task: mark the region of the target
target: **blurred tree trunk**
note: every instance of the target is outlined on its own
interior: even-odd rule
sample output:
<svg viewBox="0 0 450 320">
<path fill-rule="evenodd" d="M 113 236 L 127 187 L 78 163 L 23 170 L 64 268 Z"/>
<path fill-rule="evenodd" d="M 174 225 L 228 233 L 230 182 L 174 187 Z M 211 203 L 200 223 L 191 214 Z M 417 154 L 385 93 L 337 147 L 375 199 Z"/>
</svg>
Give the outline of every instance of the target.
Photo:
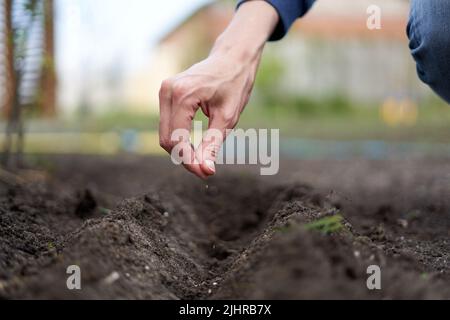
<svg viewBox="0 0 450 320">
<path fill-rule="evenodd" d="M 55 68 L 55 44 L 54 37 L 55 39 L 54 24 L 54 0 L 43 0 L 43 11 L 44 15 L 43 19 L 44 27 L 44 40 L 43 47 L 42 68 L 39 92 L 40 100 L 39 102 L 40 106 L 38 106 L 44 116 L 51 117 L 56 115 L 56 86 L 57 84 Z"/>
<path fill-rule="evenodd" d="M 16 68 L 15 49 L 13 21 L 13 0 L 4 0 L 5 39 L 5 55 L 6 71 L 5 92 L 6 96 L 4 113 L 7 118 L 7 124 L 3 152 L 2 165 L 7 168 L 11 168 L 11 157 L 14 135 L 16 132 L 19 143 L 17 147 L 21 147 L 20 141 L 23 137 L 23 124 L 21 120 L 21 107 L 19 103 L 18 82 L 19 84 L 18 74 Z M 21 154 L 17 153 L 16 164 L 18 164 L 21 160 Z"/>
<path fill-rule="evenodd" d="M 3 16 L 2 20 L 4 24 L 3 28 L 4 32 L 4 55 L 3 57 L 5 74 L 3 79 L 5 88 L 1 108 L 4 117 L 9 118 L 11 114 L 13 108 L 15 92 L 16 92 L 16 82 L 14 62 L 14 41 L 12 19 L 12 10 L 13 0 L 3 0 Z"/>
<path fill-rule="evenodd" d="M 6 132 L 5 136 L 2 163 L 5 168 L 9 169 L 22 166 L 22 160 L 24 141 L 24 133 L 23 104 L 20 98 L 20 85 L 23 81 L 25 73 L 25 62 L 27 55 L 27 48 L 33 25 L 37 16 L 39 0 L 28 0 L 24 3 L 19 16 L 24 17 L 28 16 L 29 20 L 25 26 L 14 25 L 13 17 L 15 10 L 16 1 L 10 0 L 4 0 L 6 36 L 7 41 L 6 46 L 6 61 L 8 72 L 8 82 L 13 83 L 9 85 L 7 90 L 12 89 L 8 94 L 10 102 L 8 107 Z M 15 158 L 12 157 L 14 151 Z"/>
</svg>

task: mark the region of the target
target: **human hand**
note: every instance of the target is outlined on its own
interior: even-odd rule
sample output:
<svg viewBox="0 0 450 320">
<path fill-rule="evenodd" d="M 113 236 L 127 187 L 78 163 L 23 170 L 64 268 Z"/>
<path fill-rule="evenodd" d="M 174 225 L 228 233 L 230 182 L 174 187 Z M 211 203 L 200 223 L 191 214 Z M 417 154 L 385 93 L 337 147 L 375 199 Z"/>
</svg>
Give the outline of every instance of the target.
<svg viewBox="0 0 450 320">
<path fill-rule="evenodd" d="M 250 1 L 241 6 L 232 22 L 228 28 L 217 41 L 209 57 L 185 71 L 163 82 L 160 92 L 160 144 L 169 154 L 174 151 L 182 153 L 183 164 L 186 169 L 203 179 L 216 173 L 215 164 L 217 155 L 227 135 L 227 131 L 234 128 L 238 122 L 241 113 L 248 102 L 252 90 L 265 42 L 273 30 L 278 20 L 278 15 L 272 7 L 263 1 Z M 196 113 L 200 109 L 209 119 L 208 129 L 199 148 L 195 150 L 190 141 L 190 134 L 192 123 Z"/>
</svg>

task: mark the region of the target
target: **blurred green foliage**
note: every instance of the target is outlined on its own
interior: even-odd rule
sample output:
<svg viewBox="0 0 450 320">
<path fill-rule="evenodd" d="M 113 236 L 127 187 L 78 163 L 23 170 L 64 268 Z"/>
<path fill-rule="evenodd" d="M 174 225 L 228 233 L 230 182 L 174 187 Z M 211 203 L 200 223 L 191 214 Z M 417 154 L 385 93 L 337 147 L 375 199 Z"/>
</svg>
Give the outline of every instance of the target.
<svg viewBox="0 0 450 320">
<path fill-rule="evenodd" d="M 255 95 L 254 103 L 269 112 L 281 108 L 292 116 L 326 115 L 330 114 L 335 115 L 347 115 L 355 110 L 354 106 L 350 100 L 341 93 L 337 92 L 318 99 L 311 96 L 294 94 L 283 89 L 283 79 L 286 73 L 286 65 L 280 57 L 268 51 L 262 60 L 258 74 L 255 83 L 254 95 Z"/>
</svg>

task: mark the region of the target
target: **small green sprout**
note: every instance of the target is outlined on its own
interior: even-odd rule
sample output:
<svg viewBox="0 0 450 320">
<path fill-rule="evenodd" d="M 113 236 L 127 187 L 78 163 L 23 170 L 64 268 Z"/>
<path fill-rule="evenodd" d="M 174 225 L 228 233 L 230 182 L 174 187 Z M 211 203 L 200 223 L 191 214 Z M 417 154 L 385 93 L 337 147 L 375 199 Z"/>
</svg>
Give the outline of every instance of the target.
<svg viewBox="0 0 450 320">
<path fill-rule="evenodd" d="M 107 215 L 109 215 L 112 211 L 109 209 L 102 207 L 100 207 L 99 210 L 102 214 Z"/>
<path fill-rule="evenodd" d="M 327 235 L 341 230 L 345 227 L 344 226 L 342 222 L 343 218 L 340 214 L 332 216 L 323 218 L 305 225 L 306 230 L 311 230 L 318 231 L 322 233 Z"/>
</svg>

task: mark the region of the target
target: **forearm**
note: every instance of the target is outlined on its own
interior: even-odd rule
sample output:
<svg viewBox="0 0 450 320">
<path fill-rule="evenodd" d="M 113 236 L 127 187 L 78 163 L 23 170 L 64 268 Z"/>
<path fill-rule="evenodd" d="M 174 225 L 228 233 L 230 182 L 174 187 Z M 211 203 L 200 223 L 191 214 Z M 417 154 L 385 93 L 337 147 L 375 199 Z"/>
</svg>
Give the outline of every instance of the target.
<svg viewBox="0 0 450 320">
<path fill-rule="evenodd" d="M 224 32 L 217 40 L 212 50 L 211 54 L 227 55 L 245 61 L 257 59 L 261 54 L 265 44 L 274 30 L 279 20 L 278 14 L 272 6 L 264 1 L 258 0 L 253 0 L 245 3 L 240 6 L 228 28 Z"/>
<path fill-rule="evenodd" d="M 277 12 L 279 16 L 279 21 L 276 27 L 273 32 L 270 36 L 270 40 L 274 41 L 282 39 L 286 34 L 293 23 L 299 18 L 306 14 L 313 5 L 316 0 L 264 0 L 266 3 L 271 5 Z M 238 6 L 238 7 L 243 5 L 252 0 L 240 0 Z"/>
</svg>

